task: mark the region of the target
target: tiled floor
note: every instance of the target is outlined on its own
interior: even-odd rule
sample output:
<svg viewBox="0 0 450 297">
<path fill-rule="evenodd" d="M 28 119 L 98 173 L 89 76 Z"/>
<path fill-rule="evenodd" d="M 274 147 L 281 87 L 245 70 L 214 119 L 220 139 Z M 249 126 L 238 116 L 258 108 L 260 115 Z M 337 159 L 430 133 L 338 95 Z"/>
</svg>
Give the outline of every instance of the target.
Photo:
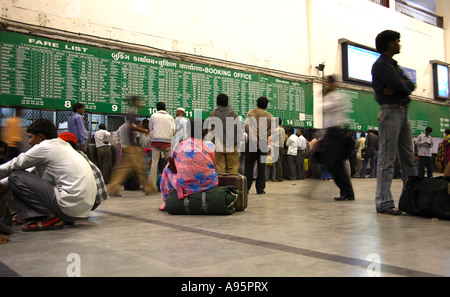
<svg viewBox="0 0 450 297">
<path fill-rule="evenodd" d="M 390 216 L 376 213 L 374 201 L 376 179 L 352 179 L 356 195 L 356 201 L 335 202 L 332 197 L 338 196 L 338 189 L 332 181 L 306 179 L 301 181 L 267 182 L 266 195 L 256 195 L 253 187 L 249 196 L 249 204 L 247 210 L 227 216 L 185 216 L 173 215 L 157 210 L 161 200 L 159 194 L 145 196 L 135 191 L 121 191 L 123 197 L 112 198 L 103 203 L 87 220 L 77 222 L 75 226 L 61 230 L 32 233 L 21 232 L 19 226 L 15 226 L 9 243 L 0 246 L 0 276 L 56 276 L 79 275 L 87 277 L 94 276 L 178 276 L 238 277 L 368 276 L 372 275 L 391 276 L 450 276 L 450 221 L 417 217 L 408 215 Z M 401 180 L 394 180 L 392 189 L 397 204 L 402 185 Z"/>
</svg>

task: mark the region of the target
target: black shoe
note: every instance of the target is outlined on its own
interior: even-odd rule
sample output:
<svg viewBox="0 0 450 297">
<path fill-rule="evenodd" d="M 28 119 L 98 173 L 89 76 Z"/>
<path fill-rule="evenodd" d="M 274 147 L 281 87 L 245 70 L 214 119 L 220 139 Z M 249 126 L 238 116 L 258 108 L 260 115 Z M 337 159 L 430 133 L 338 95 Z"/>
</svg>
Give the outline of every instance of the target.
<svg viewBox="0 0 450 297">
<path fill-rule="evenodd" d="M 344 197 L 335 197 L 334 200 L 337 201 L 343 201 L 348 200 L 352 201 L 350 200 L 355 200 L 355 198 L 353 197 L 348 197 L 342 196 Z"/>
<path fill-rule="evenodd" d="M 402 213 L 402 211 L 394 207 L 390 207 L 392 208 L 388 208 L 383 210 L 377 210 L 377 213 L 392 215 L 401 215 Z"/>
<path fill-rule="evenodd" d="M 266 192 L 264 190 L 260 192 L 257 192 L 257 194 L 266 194 Z"/>
</svg>

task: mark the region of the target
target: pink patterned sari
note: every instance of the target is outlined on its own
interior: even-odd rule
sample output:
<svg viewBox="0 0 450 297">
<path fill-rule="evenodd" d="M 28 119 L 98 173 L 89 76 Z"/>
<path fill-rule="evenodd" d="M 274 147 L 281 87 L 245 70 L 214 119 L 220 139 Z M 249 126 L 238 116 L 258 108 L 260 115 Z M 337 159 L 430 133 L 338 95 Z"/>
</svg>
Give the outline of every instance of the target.
<svg viewBox="0 0 450 297">
<path fill-rule="evenodd" d="M 207 190 L 218 186 L 218 178 L 215 166 L 214 145 L 192 137 L 177 144 L 172 152 L 172 156 L 176 167 L 177 173 L 172 173 L 167 164 L 162 173 L 160 187 L 164 203 L 170 192 L 177 190 L 178 199 L 182 199 L 189 195 Z"/>
</svg>

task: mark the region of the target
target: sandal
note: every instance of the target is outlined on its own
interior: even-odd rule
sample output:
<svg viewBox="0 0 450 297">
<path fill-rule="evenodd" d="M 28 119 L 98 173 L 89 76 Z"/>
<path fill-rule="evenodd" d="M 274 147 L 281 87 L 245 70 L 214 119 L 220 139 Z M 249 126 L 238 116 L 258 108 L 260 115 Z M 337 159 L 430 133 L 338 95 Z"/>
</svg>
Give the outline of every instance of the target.
<svg viewBox="0 0 450 297">
<path fill-rule="evenodd" d="M 20 225 L 25 224 L 25 220 L 20 219 L 18 215 L 19 214 L 14 214 L 12 217 L 12 223 L 16 225 Z"/>
<path fill-rule="evenodd" d="M 53 230 L 62 229 L 64 225 L 64 223 L 61 219 L 60 217 L 55 217 L 51 218 L 46 218 L 45 220 L 39 221 L 32 221 L 26 224 L 21 229 L 25 232 L 38 231 Z"/>
</svg>

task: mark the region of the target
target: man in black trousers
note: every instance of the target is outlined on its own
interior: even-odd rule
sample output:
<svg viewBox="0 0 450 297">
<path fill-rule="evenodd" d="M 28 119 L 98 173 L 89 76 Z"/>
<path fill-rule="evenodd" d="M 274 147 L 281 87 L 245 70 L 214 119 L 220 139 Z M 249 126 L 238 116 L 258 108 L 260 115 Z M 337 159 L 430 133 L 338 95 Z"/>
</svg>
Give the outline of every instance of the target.
<svg viewBox="0 0 450 297">
<path fill-rule="evenodd" d="M 350 173 L 346 169 L 346 163 L 351 150 L 354 146 L 354 139 L 348 135 L 345 129 L 343 128 L 345 121 L 343 109 L 343 99 L 339 91 L 335 86 L 335 79 L 333 75 L 326 78 L 326 86 L 323 106 L 325 118 L 324 123 L 325 133 L 322 139 L 319 140 L 319 147 L 313 155 L 317 163 L 325 165 L 332 175 L 335 183 L 340 190 L 340 197 L 333 198 L 336 201 L 355 200 L 354 193 L 350 177 Z"/>
</svg>

